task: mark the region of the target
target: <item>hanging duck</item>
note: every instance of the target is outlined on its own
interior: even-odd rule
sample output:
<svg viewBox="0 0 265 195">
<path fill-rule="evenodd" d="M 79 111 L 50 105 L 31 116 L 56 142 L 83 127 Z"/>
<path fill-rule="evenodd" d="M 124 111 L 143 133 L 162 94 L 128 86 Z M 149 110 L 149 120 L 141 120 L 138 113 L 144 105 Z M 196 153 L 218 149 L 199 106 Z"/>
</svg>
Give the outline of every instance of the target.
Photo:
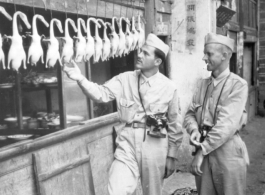
<svg viewBox="0 0 265 195">
<path fill-rule="evenodd" d="M 101 56 L 102 61 L 108 60 L 109 59 L 110 51 L 110 41 L 107 35 L 107 27 L 112 25 L 108 22 L 105 22 L 105 23 L 101 20 L 98 21 L 102 23 L 104 28 L 103 43 L 102 55 Z"/>
<path fill-rule="evenodd" d="M 95 48 L 94 59 L 94 63 L 97 63 L 99 60 L 102 54 L 103 44 L 102 40 L 99 35 L 98 32 L 98 28 L 99 28 L 97 24 L 95 27 L 95 39 L 94 37 L 95 43 Z M 104 23 L 104 21 L 100 19 L 97 19 L 97 21 L 101 21 L 99 22 Z"/>
<path fill-rule="evenodd" d="M 75 53 L 76 51 L 75 58 L 75 62 L 82 62 L 82 60 L 85 60 L 86 46 L 86 40 L 84 36 L 82 34 L 81 29 L 81 25 L 86 33 L 87 32 L 85 24 L 85 22 L 82 18 L 78 18 L 77 25 L 78 26 L 77 29 L 78 29 L 77 32 L 77 38 L 76 36 L 72 37 L 76 40 L 75 43 Z"/>
<path fill-rule="evenodd" d="M 61 61 L 69 63 L 72 58 L 74 54 L 74 50 L 73 39 L 70 37 L 69 32 L 69 22 L 73 28 L 75 32 L 77 32 L 77 28 L 73 20 L 69 18 L 68 17 L 65 21 L 65 35 L 62 39 L 64 43 L 62 48 Z"/>
<path fill-rule="evenodd" d="M 31 27 L 31 26 L 28 21 L 27 16 L 23 13 L 19 11 L 16 11 L 13 17 L 13 22 L 12 27 L 13 25 L 13 36 L 6 36 L 5 34 L 5 37 L 11 39 L 12 42 L 8 53 L 8 64 L 7 68 L 10 69 L 10 65 L 11 65 L 13 70 L 18 71 L 21 65 L 22 62 L 24 69 L 26 69 L 26 54 L 23 47 L 23 43 L 22 38 L 19 34 L 17 24 L 17 17 L 19 16 L 26 25 L 26 26 L 29 30 Z"/>
<path fill-rule="evenodd" d="M 85 56 L 85 60 L 88 61 L 89 61 L 92 56 L 94 55 L 95 49 L 95 41 L 93 37 L 91 36 L 90 23 L 91 21 L 95 23 L 98 27 L 101 27 L 98 23 L 96 19 L 91 17 L 87 21 L 87 35 L 86 39 L 87 39 L 86 45 Z"/>
<path fill-rule="evenodd" d="M 63 33 L 62 25 L 61 24 L 60 20 L 53 18 L 50 22 L 50 37 L 49 39 L 45 39 L 42 41 L 48 42 L 48 48 L 46 58 L 46 62 L 45 67 L 54 67 L 57 61 L 57 59 L 62 67 L 62 63 L 60 58 L 59 47 L 59 43 L 57 39 L 54 35 L 54 23 L 56 24 L 60 32 Z"/>
<path fill-rule="evenodd" d="M 124 17 L 120 17 L 119 21 L 117 18 L 117 21 L 119 29 L 119 43 L 117 51 L 117 56 L 123 57 L 121 56 L 123 55 L 125 48 L 125 35 L 122 29 L 122 21 L 123 19 L 126 23 L 126 19 Z"/>
<path fill-rule="evenodd" d="M 49 27 L 49 25 L 46 20 L 45 20 L 43 16 L 36 14 L 38 15 L 34 15 L 32 23 L 32 35 L 28 35 L 32 38 L 31 40 L 31 44 L 29 48 L 28 53 L 27 63 L 31 63 L 32 65 L 36 65 L 36 64 L 40 59 L 41 57 L 41 62 L 44 63 L 43 54 L 43 50 L 41 44 L 41 40 L 42 36 L 39 35 L 38 32 L 36 23 L 38 19 L 43 22 L 46 27 Z"/>
<path fill-rule="evenodd" d="M 130 22 L 128 18 L 126 18 L 127 23 L 126 26 L 125 41 L 125 47 L 124 54 L 125 54 L 127 55 L 131 50 L 132 45 L 133 41 L 133 35 L 130 30 Z"/>
<path fill-rule="evenodd" d="M 111 33 L 109 34 L 110 36 L 111 50 L 110 57 L 113 57 L 114 58 L 117 52 L 117 51 L 119 44 L 119 37 L 116 32 L 115 29 L 115 27 L 116 17 L 113 17 L 112 20 L 112 24 Z"/>
<path fill-rule="evenodd" d="M 6 69 L 5 64 L 5 57 L 4 53 L 2 49 L 2 44 L 3 38 L 2 40 L 2 36 L 0 33 L 0 62 L 2 62 L 3 69 Z M 12 17 L 8 14 L 4 8 L 0 6 L 0 13 L 1 13 L 5 16 L 7 16 L 5 17 L 11 21 L 12 19 Z"/>
<path fill-rule="evenodd" d="M 144 45 L 145 41 L 145 32 L 142 27 L 141 24 L 141 16 L 139 13 L 138 18 L 138 29 L 139 35 L 138 44 L 138 48 L 140 48 Z"/>
<path fill-rule="evenodd" d="M 133 15 L 132 20 L 132 29 L 133 39 L 132 50 L 134 50 L 138 48 L 139 33 L 138 32 L 135 27 L 135 19 Z"/>
</svg>

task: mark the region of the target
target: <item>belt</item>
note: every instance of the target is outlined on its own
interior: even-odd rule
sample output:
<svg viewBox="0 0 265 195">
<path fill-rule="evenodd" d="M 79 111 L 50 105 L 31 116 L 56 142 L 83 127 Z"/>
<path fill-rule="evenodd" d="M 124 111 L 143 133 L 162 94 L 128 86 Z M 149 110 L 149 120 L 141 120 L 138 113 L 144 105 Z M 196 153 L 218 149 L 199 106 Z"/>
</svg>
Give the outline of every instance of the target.
<svg viewBox="0 0 265 195">
<path fill-rule="evenodd" d="M 126 123 L 125 127 L 139 128 L 145 128 L 146 127 L 145 123 L 135 122 L 131 122 L 133 123 Z"/>
</svg>

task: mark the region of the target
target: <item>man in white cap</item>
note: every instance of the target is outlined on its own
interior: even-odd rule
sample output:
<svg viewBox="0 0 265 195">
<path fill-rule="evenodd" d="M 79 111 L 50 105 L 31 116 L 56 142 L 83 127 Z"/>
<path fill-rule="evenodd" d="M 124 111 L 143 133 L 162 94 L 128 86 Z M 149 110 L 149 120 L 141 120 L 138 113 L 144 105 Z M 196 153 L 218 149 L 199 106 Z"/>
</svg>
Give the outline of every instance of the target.
<svg viewBox="0 0 265 195">
<path fill-rule="evenodd" d="M 71 79 L 76 80 L 83 91 L 90 99 L 99 102 L 108 102 L 116 99 L 118 112 L 120 120 L 124 125 L 124 127 L 117 136 L 116 141 L 117 147 L 114 156 L 115 158 L 110 169 L 109 176 L 108 190 L 110 195 L 130 195 L 135 192 L 139 178 L 141 178 L 143 194 L 148 195 L 162 195 L 162 190 L 163 180 L 171 175 L 175 169 L 175 161 L 177 157 L 177 151 L 182 141 L 182 134 L 180 118 L 180 109 L 178 99 L 177 90 L 173 82 L 159 72 L 159 66 L 165 62 L 169 47 L 154 34 L 149 34 L 145 43 L 138 55 L 136 66 L 137 70 L 120 74 L 101 86 L 89 81 L 81 74 L 79 69 L 74 62 L 74 68 L 64 67 L 65 72 Z M 147 118 L 150 120 L 146 125 Z"/>
<path fill-rule="evenodd" d="M 199 82 L 190 107 L 185 117 L 185 127 L 190 135 L 190 141 L 192 145 L 196 146 L 196 152 L 191 165 L 191 171 L 195 176 L 197 188 L 200 195 L 218 195 L 222 194 L 229 195 L 244 195 L 246 192 L 246 169 L 249 162 L 247 150 L 245 144 L 239 135 L 239 131 L 245 121 L 245 106 L 248 95 L 248 85 L 246 81 L 237 75 L 230 72 L 229 67 L 229 63 L 234 46 L 234 41 L 227 37 L 210 33 L 205 36 L 204 56 L 203 59 L 207 65 L 207 70 L 213 72 L 209 78 L 203 79 Z"/>
</svg>

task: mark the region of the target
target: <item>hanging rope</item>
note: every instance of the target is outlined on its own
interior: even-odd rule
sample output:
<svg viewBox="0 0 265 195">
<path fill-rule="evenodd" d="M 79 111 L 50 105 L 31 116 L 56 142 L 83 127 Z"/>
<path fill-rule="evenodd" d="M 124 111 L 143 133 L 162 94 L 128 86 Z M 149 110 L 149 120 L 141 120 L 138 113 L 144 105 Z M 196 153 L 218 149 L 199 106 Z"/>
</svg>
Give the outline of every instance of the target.
<svg viewBox="0 0 265 195">
<path fill-rule="evenodd" d="M 50 11 L 51 19 L 53 19 L 52 11 L 51 4 L 50 6 Z"/>
<path fill-rule="evenodd" d="M 113 18 L 114 16 L 114 0 L 113 1 Z"/>
<path fill-rule="evenodd" d="M 107 5 L 105 0 L 105 13 L 104 22 L 106 22 L 106 7 Z"/>
<path fill-rule="evenodd" d="M 122 5 L 120 5 L 120 17 L 121 17 Z M 122 4 L 122 0 L 121 0 L 121 4 Z"/>
<path fill-rule="evenodd" d="M 16 7 L 15 0 L 13 1 L 14 7 L 15 13 L 16 11 Z"/>
<path fill-rule="evenodd" d="M 32 0 L 33 13 L 35 16 L 35 9 L 34 0 Z"/>
<path fill-rule="evenodd" d="M 77 16 L 77 20 L 78 18 L 79 12 L 78 14 L 79 1 L 77 0 L 76 3 Z"/>
<path fill-rule="evenodd" d="M 88 4 L 87 0 L 86 0 L 86 8 L 87 16 L 87 20 L 89 18 L 88 13 L 88 5 L 87 4 Z"/>
<path fill-rule="evenodd" d="M 98 1 L 100 0 L 97 0 L 96 13 L 96 18 L 98 15 L 97 16 L 98 13 Z"/>
<path fill-rule="evenodd" d="M 67 20 L 68 16 L 67 18 L 67 12 L 66 7 L 67 9 L 68 4 L 67 0 L 65 0 L 64 6 L 65 8 L 65 15 Z"/>
</svg>

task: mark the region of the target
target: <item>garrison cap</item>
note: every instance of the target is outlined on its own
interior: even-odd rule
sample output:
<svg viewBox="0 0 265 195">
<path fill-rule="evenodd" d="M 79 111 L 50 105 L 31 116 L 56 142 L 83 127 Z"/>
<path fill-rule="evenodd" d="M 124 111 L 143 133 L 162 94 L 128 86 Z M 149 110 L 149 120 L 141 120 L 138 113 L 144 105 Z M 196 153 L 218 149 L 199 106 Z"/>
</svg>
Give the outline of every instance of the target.
<svg viewBox="0 0 265 195">
<path fill-rule="evenodd" d="M 228 37 L 221 35 L 212 33 L 208 33 L 205 37 L 205 45 L 213 43 L 221 44 L 226 46 L 230 48 L 233 52 L 234 46 L 234 40 Z"/>
<path fill-rule="evenodd" d="M 162 51 L 165 55 L 166 57 L 167 55 L 169 50 L 169 46 L 167 45 L 160 39 L 154 34 L 152 33 L 150 33 L 147 37 L 145 44 L 146 45 L 154 47 Z"/>
</svg>

